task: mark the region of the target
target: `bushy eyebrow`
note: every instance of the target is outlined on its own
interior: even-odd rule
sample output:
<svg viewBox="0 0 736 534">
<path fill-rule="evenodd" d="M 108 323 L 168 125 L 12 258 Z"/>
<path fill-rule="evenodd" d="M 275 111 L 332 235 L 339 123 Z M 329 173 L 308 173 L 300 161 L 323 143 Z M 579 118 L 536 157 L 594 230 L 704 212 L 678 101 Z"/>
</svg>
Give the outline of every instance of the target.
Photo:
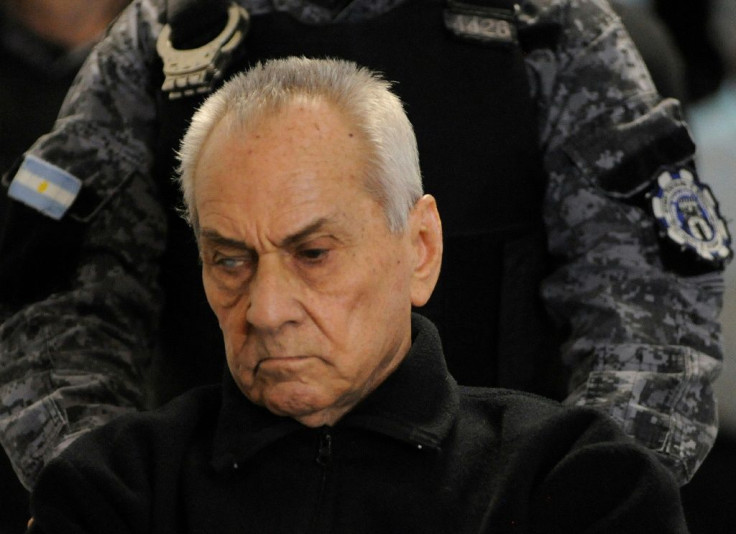
<svg viewBox="0 0 736 534">
<path fill-rule="evenodd" d="M 299 230 L 285 237 L 278 246 L 286 249 L 295 247 L 332 221 L 327 217 L 320 217 Z M 247 251 L 249 252 L 255 249 L 243 241 L 224 236 L 214 229 L 210 228 L 202 228 L 199 235 L 200 239 L 203 239 L 214 245 L 237 250 Z"/>
<path fill-rule="evenodd" d="M 199 237 L 200 240 L 205 240 L 214 245 L 232 249 L 247 251 L 252 251 L 253 249 L 244 242 L 239 240 L 226 237 L 221 234 L 216 230 L 207 228 L 203 228 L 200 232 Z"/>
<path fill-rule="evenodd" d="M 331 220 L 325 217 L 321 217 L 306 226 L 302 229 L 290 235 L 283 239 L 280 245 L 283 248 L 292 248 L 298 245 L 302 242 L 308 239 L 311 235 L 320 230 Z"/>
</svg>

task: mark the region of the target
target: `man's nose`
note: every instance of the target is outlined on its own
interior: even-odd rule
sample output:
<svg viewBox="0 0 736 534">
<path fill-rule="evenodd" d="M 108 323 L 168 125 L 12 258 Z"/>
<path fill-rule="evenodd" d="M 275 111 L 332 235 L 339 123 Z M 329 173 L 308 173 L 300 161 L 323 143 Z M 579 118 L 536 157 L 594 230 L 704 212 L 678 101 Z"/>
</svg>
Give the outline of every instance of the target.
<svg viewBox="0 0 736 534">
<path fill-rule="evenodd" d="M 288 323 L 296 324 L 301 320 L 303 311 L 298 298 L 298 281 L 285 264 L 284 259 L 280 253 L 264 254 L 259 259 L 255 275 L 249 283 L 249 301 L 246 319 L 249 324 L 258 329 L 275 332 Z"/>
</svg>

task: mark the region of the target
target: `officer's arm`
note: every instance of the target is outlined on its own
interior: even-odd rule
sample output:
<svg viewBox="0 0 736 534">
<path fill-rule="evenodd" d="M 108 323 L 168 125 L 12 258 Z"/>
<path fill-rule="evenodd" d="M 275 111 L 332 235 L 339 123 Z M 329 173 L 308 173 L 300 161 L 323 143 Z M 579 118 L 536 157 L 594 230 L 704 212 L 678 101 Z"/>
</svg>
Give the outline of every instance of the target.
<svg viewBox="0 0 736 534">
<path fill-rule="evenodd" d="M 141 364 L 149 354 L 160 305 L 157 285 L 158 263 L 163 247 L 165 220 L 150 180 L 153 108 L 145 58 L 154 45 L 147 40 L 148 25 L 154 16 L 151 6 L 135 4 L 123 14 L 104 41 L 92 53 L 69 94 L 53 132 L 38 141 L 3 195 L 9 196 L 2 248 L 13 255 L 13 262 L 4 262 L 1 270 L 3 313 L 10 314 L 0 328 L 0 440 L 23 484 L 30 488 L 44 463 L 77 436 L 119 414 L 140 407 L 142 400 Z"/>
<path fill-rule="evenodd" d="M 557 48 L 533 50 L 529 57 L 535 87 L 540 101 L 542 138 L 549 177 L 545 214 L 550 248 L 559 266 L 543 284 L 543 296 L 550 311 L 571 334 L 562 348 L 563 362 L 573 370 L 568 402 L 601 408 L 618 420 L 626 432 L 658 453 L 682 484 L 692 476 L 712 446 L 717 430 L 716 406 L 711 385 L 721 367 L 720 327 L 717 321 L 723 291 L 719 261 L 726 253 L 725 236 L 713 218 L 709 230 L 722 235 L 707 243 L 683 239 L 677 220 L 670 218 L 671 233 L 663 239 L 648 193 L 660 197 L 660 211 L 665 211 L 673 196 L 664 190 L 693 170 L 693 147 L 675 101 L 661 102 L 639 57 L 617 19 L 595 2 L 579 2 L 577 7 L 546 14 L 554 21 L 564 21 Z M 693 193 L 702 197 L 699 207 L 711 212 L 705 194 L 690 184 Z M 699 255 L 693 248 L 703 244 Z"/>
</svg>

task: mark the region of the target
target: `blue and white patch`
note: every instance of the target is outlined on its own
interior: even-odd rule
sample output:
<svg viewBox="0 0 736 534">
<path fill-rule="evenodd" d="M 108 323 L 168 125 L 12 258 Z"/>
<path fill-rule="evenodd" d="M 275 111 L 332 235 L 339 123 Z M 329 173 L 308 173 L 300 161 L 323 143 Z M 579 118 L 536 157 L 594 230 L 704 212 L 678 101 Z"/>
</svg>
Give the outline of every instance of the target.
<svg viewBox="0 0 736 534">
<path fill-rule="evenodd" d="M 719 213 L 717 204 L 708 187 L 697 180 L 691 171 L 684 169 L 675 172 L 663 171 L 657 178 L 658 190 L 651 198 L 653 211 L 661 227 L 668 238 L 685 250 L 689 249 L 693 251 L 702 259 L 710 262 L 719 263 L 726 261 L 731 255 L 729 234 L 725 224 Z"/>
<path fill-rule="evenodd" d="M 8 193 L 10 197 L 56 220 L 60 220 L 74 202 L 82 186 L 81 180 L 61 169 L 41 159 L 31 155 L 27 155 L 10 184 Z"/>
</svg>

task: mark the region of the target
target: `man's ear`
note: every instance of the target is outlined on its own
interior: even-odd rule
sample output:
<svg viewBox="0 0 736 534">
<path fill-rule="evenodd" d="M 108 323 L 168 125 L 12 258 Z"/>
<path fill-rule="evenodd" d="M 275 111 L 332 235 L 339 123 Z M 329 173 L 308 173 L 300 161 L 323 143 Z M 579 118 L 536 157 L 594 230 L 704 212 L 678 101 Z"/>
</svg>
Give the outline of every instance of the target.
<svg viewBox="0 0 736 534">
<path fill-rule="evenodd" d="M 411 292 L 412 306 L 423 306 L 429 299 L 436 285 L 440 270 L 442 258 L 443 246 L 442 227 L 435 199 L 430 195 L 425 195 L 417 201 L 410 214 L 409 223 L 409 229 L 411 233 L 411 241 L 415 256 L 414 270 L 412 275 Z"/>
</svg>

